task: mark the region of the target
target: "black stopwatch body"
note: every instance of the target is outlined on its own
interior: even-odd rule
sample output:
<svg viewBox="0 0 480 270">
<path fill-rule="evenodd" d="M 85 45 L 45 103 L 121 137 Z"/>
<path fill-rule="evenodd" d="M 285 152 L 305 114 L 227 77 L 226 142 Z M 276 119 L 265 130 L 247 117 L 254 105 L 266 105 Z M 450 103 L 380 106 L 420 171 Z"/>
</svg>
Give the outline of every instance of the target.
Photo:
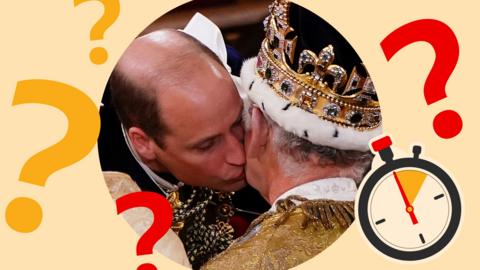
<svg viewBox="0 0 480 270">
<path fill-rule="evenodd" d="M 450 176 L 441 168 L 432 162 L 419 158 L 421 149 L 418 145 L 413 148 L 414 157 L 408 158 L 393 159 L 393 155 L 389 145 L 375 151 L 379 151 L 382 158 L 386 163 L 374 171 L 363 184 L 357 203 L 357 213 L 361 228 L 369 242 L 378 250 L 384 254 L 392 258 L 405 261 L 415 261 L 425 259 L 437 253 L 447 246 L 454 236 L 459 226 L 461 217 L 461 201 L 458 190 Z M 378 230 L 375 229 L 376 224 L 369 214 L 372 210 L 370 204 L 375 188 L 380 181 L 397 170 L 405 169 L 421 171 L 440 182 L 446 190 L 446 195 L 450 201 L 451 209 L 451 214 L 449 219 L 445 225 L 445 229 L 439 237 L 435 241 L 424 247 L 420 246 L 412 250 L 406 250 L 393 245 L 379 235 Z M 399 230 L 399 234 L 406 233 Z"/>
</svg>

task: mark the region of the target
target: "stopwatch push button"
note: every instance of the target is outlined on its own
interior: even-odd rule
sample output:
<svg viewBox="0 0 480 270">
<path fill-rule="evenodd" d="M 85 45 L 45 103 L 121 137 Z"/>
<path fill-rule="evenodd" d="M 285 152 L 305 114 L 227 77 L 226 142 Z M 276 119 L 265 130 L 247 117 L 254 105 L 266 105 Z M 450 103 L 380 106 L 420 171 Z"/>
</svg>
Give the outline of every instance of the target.
<svg viewBox="0 0 480 270">
<path fill-rule="evenodd" d="M 389 136 L 385 136 L 373 142 L 372 143 L 372 147 L 374 151 L 379 152 L 384 149 L 387 148 L 389 148 L 392 144 L 392 142 Z"/>
<path fill-rule="evenodd" d="M 392 160 L 393 158 L 393 153 L 390 147 L 392 144 L 392 142 L 389 136 L 385 136 L 371 143 L 373 151 L 379 152 L 381 158 L 384 162 L 388 162 Z"/>
<path fill-rule="evenodd" d="M 413 157 L 413 158 L 418 159 L 422 149 L 421 150 L 421 146 L 415 145 L 412 150 L 414 156 Z"/>
</svg>

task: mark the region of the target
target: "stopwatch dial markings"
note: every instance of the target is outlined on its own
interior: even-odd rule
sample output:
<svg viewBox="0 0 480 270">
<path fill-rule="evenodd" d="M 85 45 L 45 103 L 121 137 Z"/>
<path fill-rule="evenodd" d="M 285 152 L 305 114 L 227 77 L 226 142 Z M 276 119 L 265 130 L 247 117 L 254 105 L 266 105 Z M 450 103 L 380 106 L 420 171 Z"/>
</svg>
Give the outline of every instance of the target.
<svg viewBox="0 0 480 270">
<path fill-rule="evenodd" d="M 440 194 L 436 196 L 435 195 L 434 200 L 437 200 L 444 197 L 446 195 L 442 194 Z"/>
<path fill-rule="evenodd" d="M 387 220 L 384 218 L 382 219 L 381 219 L 375 222 L 376 225 L 378 225 L 383 223 Z"/>
<path fill-rule="evenodd" d="M 425 244 L 425 240 L 423 235 L 421 232 L 419 235 L 420 241 L 421 239 L 422 244 Z"/>
</svg>

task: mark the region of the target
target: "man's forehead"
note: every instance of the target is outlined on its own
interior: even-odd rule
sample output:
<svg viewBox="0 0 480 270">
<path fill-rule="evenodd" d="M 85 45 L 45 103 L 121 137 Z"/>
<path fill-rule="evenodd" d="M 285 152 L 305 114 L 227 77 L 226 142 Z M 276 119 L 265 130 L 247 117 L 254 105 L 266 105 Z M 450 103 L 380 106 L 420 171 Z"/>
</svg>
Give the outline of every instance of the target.
<svg viewBox="0 0 480 270">
<path fill-rule="evenodd" d="M 202 78 L 206 83 L 210 83 L 209 87 L 202 88 L 198 85 L 193 89 L 182 89 L 174 93 L 167 94 L 166 91 L 162 93 L 158 96 L 162 113 L 165 117 L 164 119 L 171 128 L 172 135 L 192 139 L 214 135 L 223 129 L 228 128 L 238 117 L 241 113 L 242 109 L 242 102 L 232 82 L 226 81 L 218 83 L 207 78 Z"/>
</svg>

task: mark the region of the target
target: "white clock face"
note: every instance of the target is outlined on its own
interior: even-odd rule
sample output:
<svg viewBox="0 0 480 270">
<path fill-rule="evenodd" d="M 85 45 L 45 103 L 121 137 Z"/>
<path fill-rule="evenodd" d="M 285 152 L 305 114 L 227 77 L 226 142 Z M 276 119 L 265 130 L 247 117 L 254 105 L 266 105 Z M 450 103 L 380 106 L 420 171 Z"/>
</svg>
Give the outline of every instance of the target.
<svg viewBox="0 0 480 270">
<path fill-rule="evenodd" d="M 368 202 L 368 218 L 374 232 L 386 244 L 398 250 L 409 251 L 414 251 L 424 249 L 432 245 L 439 240 L 446 230 L 451 220 L 451 212 L 452 206 L 451 199 L 443 183 L 434 176 L 418 168 L 403 168 L 384 176 L 374 187 Z M 412 208 L 407 213 L 408 203 Z"/>
</svg>

